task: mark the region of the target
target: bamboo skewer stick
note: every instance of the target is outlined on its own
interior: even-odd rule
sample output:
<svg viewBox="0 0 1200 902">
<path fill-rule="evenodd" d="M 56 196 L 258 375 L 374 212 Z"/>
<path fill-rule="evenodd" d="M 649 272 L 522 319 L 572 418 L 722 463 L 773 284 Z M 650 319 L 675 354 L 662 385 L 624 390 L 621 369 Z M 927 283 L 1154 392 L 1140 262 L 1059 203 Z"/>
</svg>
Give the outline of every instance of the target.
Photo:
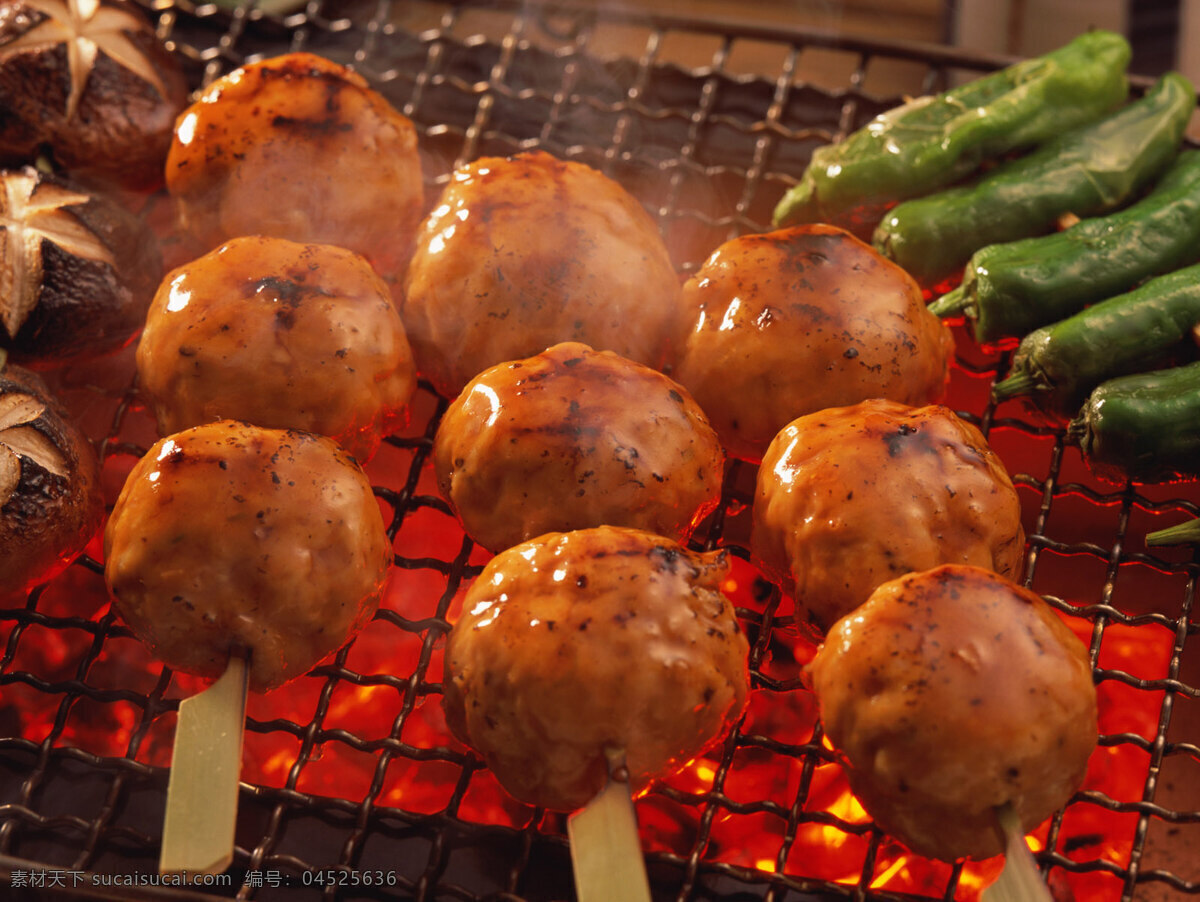
<svg viewBox="0 0 1200 902">
<path fill-rule="evenodd" d="M 578 902 L 650 902 L 651 898 L 639 836 L 635 811 L 629 785 L 623 750 L 606 749 L 609 775 L 606 785 L 597 796 L 582 809 L 569 816 L 567 826 Z"/>
<path fill-rule="evenodd" d="M 232 863 L 247 693 L 248 661 L 244 654 L 234 653 L 221 677 L 201 692 L 180 702 L 167 795 L 159 869 L 160 874 L 195 873 L 221 873 Z"/>
<path fill-rule="evenodd" d="M 1053 902 L 1053 898 L 1025 841 L 1019 820 L 1011 804 L 1006 804 L 996 809 L 998 827 L 1005 840 L 1005 864 L 999 878 L 981 894 L 983 902 Z"/>
</svg>

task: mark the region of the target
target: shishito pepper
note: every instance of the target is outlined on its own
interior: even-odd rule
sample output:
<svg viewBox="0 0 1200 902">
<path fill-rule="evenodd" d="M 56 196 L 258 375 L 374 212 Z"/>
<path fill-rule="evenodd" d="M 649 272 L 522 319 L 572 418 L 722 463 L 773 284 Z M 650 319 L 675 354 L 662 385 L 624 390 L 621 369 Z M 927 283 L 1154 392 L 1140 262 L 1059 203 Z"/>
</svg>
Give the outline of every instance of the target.
<svg viewBox="0 0 1200 902">
<path fill-rule="evenodd" d="M 1183 544 L 1200 544 L 1200 518 L 1192 518 L 1184 522 L 1149 533 L 1145 537 L 1145 544 L 1150 547 Z"/>
<path fill-rule="evenodd" d="M 1027 149 L 1067 130 L 1098 118 L 1124 101 L 1129 87 L 1126 72 L 1131 53 L 1127 39 L 1114 32 L 1096 29 L 1041 57 L 1025 60 L 939 94 L 917 98 L 881 115 L 840 142 L 816 149 L 799 183 L 787 192 L 774 211 L 775 227 L 810 222 L 827 222 L 849 228 L 872 226 L 894 202 L 934 191 L 971 174 L 986 161 L 1014 151 Z"/>
<path fill-rule="evenodd" d="M 1086 462 L 1096 474 L 1111 481 L 1164 482 L 1200 478 L 1200 362 L 1116 378 L 1102 383 L 1090 395 L 1076 417 L 1068 424 L 1067 437 L 1078 444 Z"/>
<path fill-rule="evenodd" d="M 990 245 L 977 251 L 967 264 L 961 284 L 928 306 L 939 317 L 965 316 L 977 341 L 988 344 L 1005 338 L 1019 338 L 1037 328 L 1068 317 L 1093 302 L 1125 292 L 1146 279 L 1200 261 L 1200 150 L 1183 150 L 1149 194 L 1135 204 L 1107 216 L 1084 219 L 1069 228 L 1043 236 Z"/>
<path fill-rule="evenodd" d="M 1024 156 L 1002 163 L 973 181 L 901 203 L 887 213 L 873 235 L 874 246 L 928 287 L 960 273 L 972 254 L 983 246 L 1048 233 L 1065 213 L 1085 217 L 1113 210 L 1129 202 L 1143 187 L 1160 175 L 1179 153 L 1185 131 L 1196 104 L 1195 89 L 1189 80 L 1177 73 L 1167 73 L 1138 100 L 1099 121 L 1064 134 Z"/>
<path fill-rule="evenodd" d="M 1200 320 L 1200 265 L 1194 265 L 1149 280 L 1133 290 L 1098 303 L 1066 319 L 1031 332 L 1021 340 L 1014 355 L 1010 374 L 993 388 L 992 395 L 997 402 L 1026 394 L 1047 413 L 1064 417 L 1073 416 L 1091 391 L 1110 378 L 1154 369 L 1195 356 L 1196 349 L 1191 330 Z"/>
</svg>

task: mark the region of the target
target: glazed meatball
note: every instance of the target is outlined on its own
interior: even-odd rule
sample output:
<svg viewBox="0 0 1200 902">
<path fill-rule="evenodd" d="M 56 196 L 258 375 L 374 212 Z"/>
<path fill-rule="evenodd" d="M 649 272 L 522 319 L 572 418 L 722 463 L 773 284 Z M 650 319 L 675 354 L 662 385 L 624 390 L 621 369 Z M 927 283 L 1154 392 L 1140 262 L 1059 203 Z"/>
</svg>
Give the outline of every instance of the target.
<svg viewBox="0 0 1200 902">
<path fill-rule="evenodd" d="M 455 398 L 469 380 L 493 365 L 533 355 L 558 342 L 577 341 L 659 369 L 666 362 L 678 314 L 679 281 L 655 224 L 636 200 L 619 184 L 584 164 L 558 160 L 541 151 L 508 158 L 483 158 L 454 172 L 436 207 L 423 222 L 403 292 L 402 313 L 413 344 L 418 370 L 446 398 Z"/>
<path fill-rule="evenodd" d="M 142 11 L 132 3 L 116 0 L 40 2 L 0 2 L 0 120 L 0 157 L 9 165 L 32 163 L 47 148 L 55 163 L 82 182 L 142 191 L 156 189 L 162 185 L 164 164 L 176 117 L 187 103 L 187 86 L 177 57 L 165 49 Z"/>
<path fill-rule="evenodd" d="M 424 192 L 415 127 L 359 75 L 324 58 L 306 53 L 291 53 L 247 65 L 213 82 L 179 118 L 166 164 L 166 185 L 176 203 L 182 228 L 208 250 L 231 238 L 256 234 L 340 246 L 364 255 L 388 282 L 396 281 L 411 250 L 414 232 L 424 209 Z"/>
<path fill-rule="evenodd" d="M 449 636 L 446 651 L 443 707 L 451 730 L 479 753 L 508 793 L 526 803 L 564 811 L 584 806 L 604 787 L 607 776 L 606 747 L 623 749 L 633 791 L 680 767 L 718 739 L 742 714 L 748 694 L 748 643 L 720 586 L 727 567 L 724 552 L 693 553 L 666 539 L 639 530 L 603 527 L 572 532 L 548 534 L 494 556 L 468 590 L 461 615 Z"/>
<path fill-rule="evenodd" d="M 23 592 L 56 576 L 76 558 L 100 529 L 104 508 L 99 479 L 99 464 L 92 446 L 42 379 L 33 372 L 12 364 L 0 369 L 0 594 Z"/>
<path fill-rule="evenodd" d="M 115 606 L 126 623 L 163 663 L 177 670 L 211 678 L 222 675 L 232 651 L 249 652 L 249 687 L 264 692 L 304 673 L 343 644 L 371 618 L 379 603 L 393 555 L 379 506 L 364 472 L 331 440 L 308 433 L 266 429 L 230 420 L 193 427 L 159 441 L 136 463 L 120 493 L 105 532 L 105 578 Z"/>
<path fill-rule="evenodd" d="M 993 857 L 1003 851 L 994 809 L 1011 803 L 1026 833 L 1063 806 L 1082 783 L 1097 737 L 1097 702 L 1087 650 L 1049 605 L 1034 593 L 979 567 L 945 565 L 883 583 L 860 609 L 836 623 L 809 668 L 825 732 L 841 756 L 852 790 L 878 825 L 921 855 L 946 860 Z"/>
<path fill-rule="evenodd" d="M 258 236 L 236 239 L 167 275 L 153 300 L 137 350 L 137 368 L 141 386 L 154 408 L 161 436 L 221 418 L 244 420 L 262 426 L 309 431 L 331 436 L 362 463 L 374 454 L 382 438 L 403 422 L 417 381 L 406 333 L 385 284 L 362 256 L 340 248 Z"/>
<path fill-rule="evenodd" d="M 798 610 L 821 631 L 862 603 L 880 583 L 911 571 L 924 570 L 943 563 L 975 564 L 1016 579 L 1019 574 L 1025 545 L 1019 497 L 1003 465 L 977 428 L 938 404 L 916 408 L 889 401 L 873 400 L 800 417 L 782 430 L 769 447 L 758 472 L 751 539 L 752 557 L 762 572 L 794 598 Z"/>
<path fill-rule="evenodd" d="M 490 368 L 473 380 L 443 414 L 432 452 L 439 486 L 472 538 L 494 552 L 546 533 L 608 524 L 641 528 L 681 542 L 720 501 L 724 454 L 703 413 L 682 388 L 661 373 L 610 352 L 596 352 L 581 343 L 561 343 L 536 356 Z"/>
<path fill-rule="evenodd" d="M 686 387 L 705 411 L 730 455 L 757 462 L 774 436 L 793 419 L 818 410 L 880 397 L 915 406 L 940 400 L 945 390 L 954 341 L 949 329 L 926 308 L 920 288 L 905 271 L 847 232 L 828 225 L 809 225 L 731 239 L 716 250 L 683 287 L 683 309 L 689 328 L 674 377 Z"/>
</svg>

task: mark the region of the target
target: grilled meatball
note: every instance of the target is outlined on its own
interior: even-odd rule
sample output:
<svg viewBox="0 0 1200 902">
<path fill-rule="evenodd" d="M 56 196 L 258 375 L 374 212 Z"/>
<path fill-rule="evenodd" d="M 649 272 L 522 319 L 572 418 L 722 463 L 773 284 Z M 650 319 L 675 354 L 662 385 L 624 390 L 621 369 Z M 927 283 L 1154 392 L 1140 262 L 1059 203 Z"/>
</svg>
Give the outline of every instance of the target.
<svg viewBox="0 0 1200 902">
<path fill-rule="evenodd" d="M 978 429 L 939 404 L 916 408 L 889 401 L 873 400 L 802 416 L 783 429 L 769 447 L 758 473 L 751 540 L 753 559 L 766 576 L 794 598 L 798 610 L 822 630 L 861 604 L 878 584 L 911 571 L 924 570 L 943 563 L 974 564 L 1014 578 L 1019 574 L 1025 544 L 1019 499 L 1004 466 Z"/>
<path fill-rule="evenodd" d="M 213 82 L 179 118 L 166 164 L 166 184 L 177 205 L 181 225 L 206 251 L 233 237 L 264 235 L 344 247 L 366 256 L 381 275 L 392 282 L 399 277 L 425 204 L 415 128 L 359 75 L 324 58 L 306 53 L 291 53 L 247 65 Z"/>
<path fill-rule="evenodd" d="M 871 398 L 886 398 L 910 405 L 939 401 L 945 390 L 953 342 L 949 329 L 927 310 L 919 286 L 905 271 L 847 232 L 829 225 L 809 225 L 732 239 L 717 249 L 683 287 L 683 307 L 690 327 L 674 377 L 689 390 L 710 418 L 729 455 L 757 462 L 776 433 L 795 418 L 824 408 L 849 405 Z"/>
<path fill-rule="evenodd" d="M 187 101 L 187 86 L 177 57 L 168 52 L 137 5 L 119 0 L 99 0 L 89 3 L 78 0 L 12 0 L 0 3 L 0 123 L 0 157 L 9 165 L 32 163 L 46 148 L 56 163 L 80 181 L 147 191 L 162 186 L 163 168 L 175 120 Z"/>
<path fill-rule="evenodd" d="M 99 464 L 91 443 L 70 419 L 66 410 L 38 375 L 17 365 L 0 368 L 0 595 L 20 592 L 54 577 L 79 555 L 100 528 L 104 507 L 99 480 Z"/>
<path fill-rule="evenodd" d="M 1041 597 L 980 567 L 945 565 L 883 583 L 857 611 L 836 623 L 809 668 L 826 734 L 840 754 L 854 793 L 878 824 L 919 854 L 944 860 L 991 857 L 1004 851 L 995 822 L 995 807 L 1012 804 L 1025 831 L 1031 830 L 1065 804 L 1082 782 L 1098 733 L 1096 693 L 1086 648 Z"/>
<path fill-rule="evenodd" d="M 578 341 L 658 369 L 665 364 L 678 313 L 679 281 L 655 224 L 635 199 L 616 182 L 584 164 L 558 160 L 540 151 L 507 158 L 483 158 L 454 172 L 436 207 L 422 224 L 406 279 L 401 310 L 413 344 L 418 370 L 444 397 L 454 398 L 473 377 L 492 365 L 529 356 L 562 341 Z"/>
<path fill-rule="evenodd" d="M 443 708 L 452 731 L 480 754 L 507 791 L 521 801 L 564 811 L 584 806 L 607 781 L 606 747 L 623 749 L 634 791 L 699 755 L 739 718 L 748 697 L 747 642 L 719 585 L 727 569 L 724 552 L 693 553 L 666 539 L 639 530 L 601 527 L 573 532 L 548 534 L 494 556 L 469 589 L 446 648 Z"/>
<path fill-rule="evenodd" d="M 307 433 L 266 429 L 232 421 L 221 421 L 185 430 L 157 442 L 133 468 L 119 496 L 105 531 L 105 577 L 116 607 L 132 631 L 171 668 L 205 677 L 220 676 L 233 650 L 249 650 L 249 686 L 258 692 L 270 689 L 304 673 L 340 646 L 370 619 L 379 603 L 392 555 L 381 513 L 364 472 L 332 440 Z"/>
<path fill-rule="evenodd" d="M 640 528 L 682 541 L 719 502 L 725 455 L 702 412 L 682 388 L 661 373 L 610 352 L 596 352 L 581 343 L 561 343 L 533 357 L 492 367 L 471 381 L 442 417 L 434 443 L 433 455 L 439 486 L 472 538 L 496 552 L 549 531 L 564 531 L 605 524 Z"/>
<path fill-rule="evenodd" d="M 137 350 L 137 365 L 141 388 L 152 401 L 161 436 L 220 418 L 238 419 L 264 426 L 316 432 L 332 437 L 362 463 L 371 458 L 383 437 L 403 422 L 416 382 L 411 350 L 387 287 L 363 257 L 340 248 L 258 236 L 236 239 L 167 275 L 153 300 Z"/>
</svg>

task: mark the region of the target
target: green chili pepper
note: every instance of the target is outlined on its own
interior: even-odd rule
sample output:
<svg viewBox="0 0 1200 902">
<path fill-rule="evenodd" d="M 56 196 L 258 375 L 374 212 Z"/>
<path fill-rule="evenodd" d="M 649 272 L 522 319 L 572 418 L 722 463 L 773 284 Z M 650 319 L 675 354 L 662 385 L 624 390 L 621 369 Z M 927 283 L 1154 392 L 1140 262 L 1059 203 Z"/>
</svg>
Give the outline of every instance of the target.
<svg viewBox="0 0 1200 902">
<path fill-rule="evenodd" d="M 1149 533 L 1145 536 L 1145 543 L 1148 547 L 1195 543 L 1200 543 L 1200 518 L 1194 518 L 1169 527 Z"/>
<path fill-rule="evenodd" d="M 1109 31 L 1095 30 L 1084 34 L 1047 55 L 1014 64 L 943 93 L 918 98 L 882 114 L 841 142 L 816 149 L 799 183 L 787 192 L 774 211 L 775 227 L 808 222 L 826 222 L 850 228 L 866 223 L 867 231 L 894 202 L 934 191 L 971 174 L 986 161 L 1014 151 L 1027 149 L 1067 130 L 1102 116 L 1127 98 L 1128 84 L 1126 73 L 1131 51 L 1125 37 Z"/>
<path fill-rule="evenodd" d="M 1200 320 L 1200 265 L 1195 265 L 1149 280 L 1133 290 L 1098 303 L 1066 319 L 1031 332 L 1021 340 L 1014 355 L 1010 374 L 993 388 L 992 397 L 998 402 L 1026 394 L 1043 410 L 1064 417 L 1072 416 L 1094 388 L 1110 378 L 1161 367 L 1183 355 L 1195 355 L 1195 344 L 1190 339 L 1191 330 Z"/>
<path fill-rule="evenodd" d="M 929 304 L 930 311 L 941 317 L 964 315 L 972 326 L 975 339 L 982 343 L 1023 336 L 1034 329 L 1068 317 L 1090 303 L 1127 291 L 1142 281 L 1200 260 L 1200 150 L 1183 150 L 1149 195 L 1135 204 L 1108 216 L 1082 220 L 1069 228 L 1043 236 L 990 245 L 976 252 L 967 265 L 961 285 Z"/>
<path fill-rule="evenodd" d="M 1164 171 L 1179 153 L 1185 130 L 1197 103 L 1193 85 L 1179 73 L 1167 73 L 1139 100 L 1095 123 L 1066 133 L 1024 156 L 1005 162 L 972 182 L 899 204 L 886 214 L 872 237 L 876 248 L 928 287 L 960 273 L 974 252 L 987 245 L 1051 232 L 1060 218 L 1069 213 L 1084 217 L 1121 207 Z"/>
<path fill-rule="evenodd" d="M 1097 475 L 1113 481 L 1166 482 L 1200 477 L 1200 362 L 1182 366 L 1126 376 L 1104 382 L 1093 391 L 1067 430 L 1067 437 L 1078 444 L 1087 463 Z"/>
</svg>

